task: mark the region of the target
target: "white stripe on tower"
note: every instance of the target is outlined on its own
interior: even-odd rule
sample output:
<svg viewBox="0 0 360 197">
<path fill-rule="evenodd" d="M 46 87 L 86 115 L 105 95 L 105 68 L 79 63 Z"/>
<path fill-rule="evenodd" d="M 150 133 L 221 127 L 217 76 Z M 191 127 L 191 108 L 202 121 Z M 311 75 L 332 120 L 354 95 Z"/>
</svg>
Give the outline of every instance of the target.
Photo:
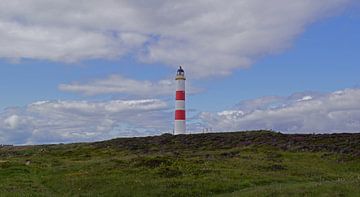
<svg viewBox="0 0 360 197">
<path fill-rule="evenodd" d="M 180 67 L 177 72 L 176 79 L 175 77 L 176 83 L 176 94 L 175 113 L 175 117 L 174 134 L 185 134 L 186 132 L 186 120 L 185 101 L 185 81 L 186 79 L 184 74 L 184 70 Z"/>
</svg>

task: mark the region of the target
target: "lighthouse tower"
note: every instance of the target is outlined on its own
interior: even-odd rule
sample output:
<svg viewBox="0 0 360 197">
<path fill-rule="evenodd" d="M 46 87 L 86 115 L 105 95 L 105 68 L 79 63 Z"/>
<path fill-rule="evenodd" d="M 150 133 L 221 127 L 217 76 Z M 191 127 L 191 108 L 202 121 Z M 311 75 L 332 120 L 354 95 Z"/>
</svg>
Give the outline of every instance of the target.
<svg viewBox="0 0 360 197">
<path fill-rule="evenodd" d="M 175 135 L 180 134 L 185 134 L 186 132 L 186 121 L 185 102 L 185 83 L 186 77 L 185 79 L 184 71 L 180 65 L 179 70 L 178 68 L 177 73 L 175 80 L 176 80 L 176 95 L 175 114 L 175 118 L 174 133 Z"/>
</svg>

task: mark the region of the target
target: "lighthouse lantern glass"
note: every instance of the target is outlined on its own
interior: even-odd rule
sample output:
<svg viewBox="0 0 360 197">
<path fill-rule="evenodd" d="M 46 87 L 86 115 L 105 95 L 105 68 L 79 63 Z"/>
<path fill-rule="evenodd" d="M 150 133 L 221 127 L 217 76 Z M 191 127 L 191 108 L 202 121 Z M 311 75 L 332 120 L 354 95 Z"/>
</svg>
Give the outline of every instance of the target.
<svg viewBox="0 0 360 197">
<path fill-rule="evenodd" d="M 177 72 L 177 75 L 184 76 L 184 70 L 180 67 Z"/>
</svg>

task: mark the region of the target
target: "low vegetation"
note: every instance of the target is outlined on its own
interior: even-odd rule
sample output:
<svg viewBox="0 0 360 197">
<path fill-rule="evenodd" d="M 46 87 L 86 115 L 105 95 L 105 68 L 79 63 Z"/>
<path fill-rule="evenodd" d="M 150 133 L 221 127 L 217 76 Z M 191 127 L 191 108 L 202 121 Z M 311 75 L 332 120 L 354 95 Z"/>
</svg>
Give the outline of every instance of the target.
<svg viewBox="0 0 360 197">
<path fill-rule="evenodd" d="M 250 131 L 248 132 L 218 133 L 183 135 L 173 136 L 169 134 L 151 137 L 131 138 L 120 138 L 107 141 L 92 143 L 28 146 L 0 147 L 0 196 L 358 196 L 360 192 L 360 134 L 295 135 L 288 135 L 267 131 Z"/>
</svg>

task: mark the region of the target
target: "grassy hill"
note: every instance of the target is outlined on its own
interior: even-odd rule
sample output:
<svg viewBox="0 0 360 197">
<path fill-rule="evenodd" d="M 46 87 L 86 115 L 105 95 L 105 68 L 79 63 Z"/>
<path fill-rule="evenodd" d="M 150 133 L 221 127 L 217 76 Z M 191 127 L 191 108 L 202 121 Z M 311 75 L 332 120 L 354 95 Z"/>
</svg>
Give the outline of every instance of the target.
<svg viewBox="0 0 360 197">
<path fill-rule="evenodd" d="M 247 132 L 197 134 L 173 136 L 169 134 L 151 137 L 129 138 L 120 138 L 102 142 L 70 144 L 10 147 L 0 147 L 0 196 L 182 196 L 360 196 L 360 134 L 294 135 L 288 135 L 267 131 L 250 131 Z"/>
</svg>

